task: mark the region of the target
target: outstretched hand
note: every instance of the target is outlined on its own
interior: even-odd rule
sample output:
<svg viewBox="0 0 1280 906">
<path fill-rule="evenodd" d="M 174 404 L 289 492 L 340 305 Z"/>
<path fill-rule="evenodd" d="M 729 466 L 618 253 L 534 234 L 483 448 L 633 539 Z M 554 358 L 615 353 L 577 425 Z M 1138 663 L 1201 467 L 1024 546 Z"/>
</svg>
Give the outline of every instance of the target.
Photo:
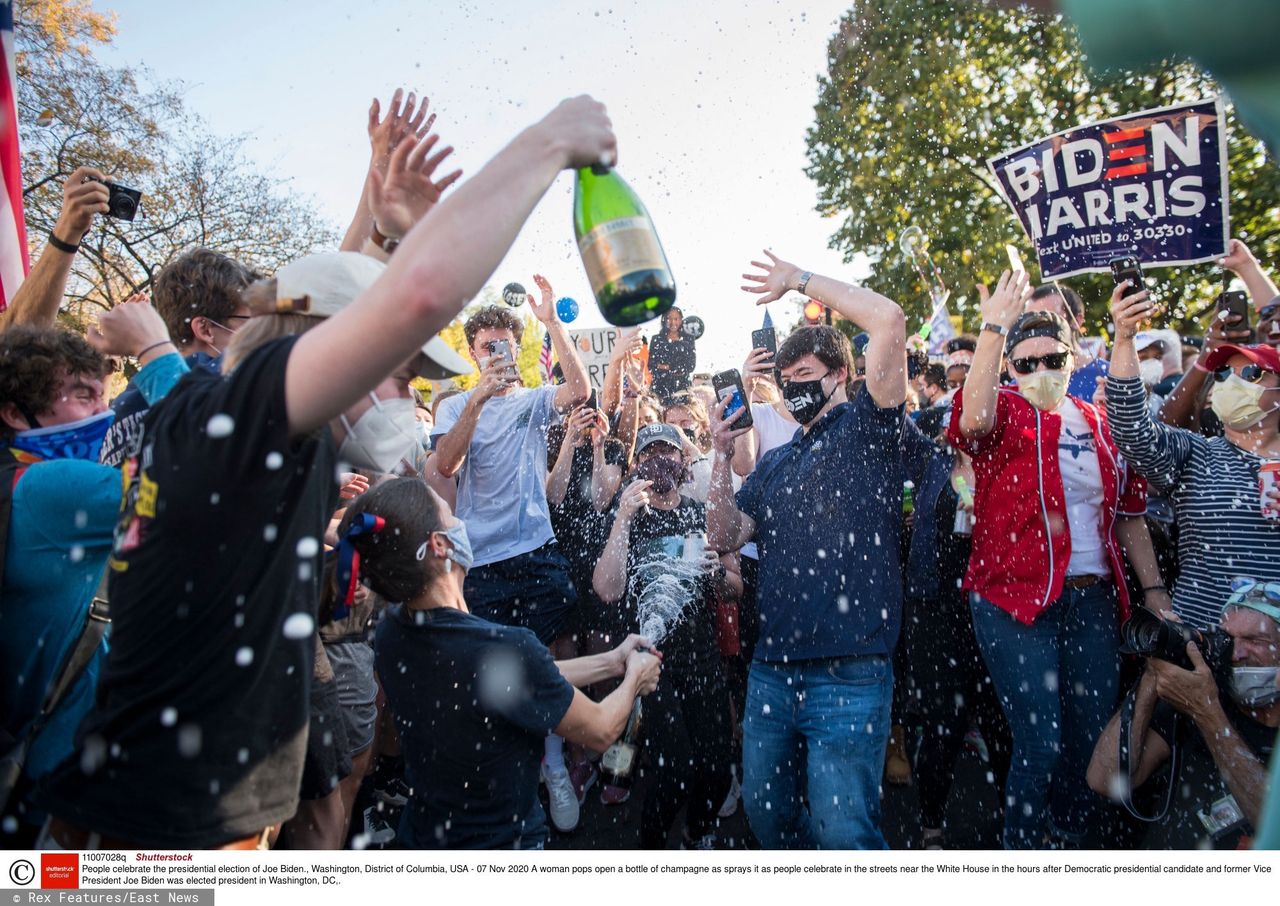
<svg viewBox="0 0 1280 906">
<path fill-rule="evenodd" d="M 415 110 L 415 93 L 411 91 L 402 107 L 403 89 L 397 88 L 393 95 L 385 118 L 381 118 L 381 105 L 377 98 L 373 99 L 369 112 L 367 129 L 371 147 L 371 168 L 386 174 L 391 154 L 402 140 L 411 137 L 420 140 L 428 135 L 436 118 L 434 113 L 427 117 L 429 98 L 423 97 Z"/>
<path fill-rule="evenodd" d="M 1006 269 L 1002 274 L 994 290 L 981 304 L 981 314 L 984 321 L 997 324 L 1007 329 L 1011 328 L 1024 311 L 1033 290 L 1027 271 L 1012 272 Z"/>
<path fill-rule="evenodd" d="M 797 266 L 779 258 L 766 249 L 764 253 L 769 262 L 754 260 L 750 264 L 764 271 L 763 275 L 748 273 L 743 273 L 742 278 L 750 283 L 741 287 L 743 291 L 757 294 L 762 297 L 756 300 L 756 305 L 763 305 L 777 300 L 798 284 L 801 271 Z"/>
<path fill-rule="evenodd" d="M 437 181 L 432 178 L 437 168 L 454 151 L 451 145 L 431 154 L 439 139 L 438 135 L 430 134 L 420 140 L 407 140 L 399 143 L 391 155 L 385 173 L 371 166 L 368 178 L 370 212 L 379 231 L 391 238 L 401 238 L 438 203 L 443 192 L 461 177 L 462 171 L 457 169 Z"/>
<path fill-rule="evenodd" d="M 554 294 L 550 283 L 545 277 L 539 274 L 534 274 L 533 279 L 540 291 L 541 301 L 536 301 L 531 293 L 527 297 L 529 306 L 537 320 L 545 325 L 549 325 L 558 322 L 558 317 L 554 303 Z"/>
</svg>

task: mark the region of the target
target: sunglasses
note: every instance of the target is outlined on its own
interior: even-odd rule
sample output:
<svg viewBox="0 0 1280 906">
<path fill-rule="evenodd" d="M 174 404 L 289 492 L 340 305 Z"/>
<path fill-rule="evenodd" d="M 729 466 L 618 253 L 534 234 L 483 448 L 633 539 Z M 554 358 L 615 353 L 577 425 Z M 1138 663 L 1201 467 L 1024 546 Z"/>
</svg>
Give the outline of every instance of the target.
<svg viewBox="0 0 1280 906">
<path fill-rule="evenodd" d="M 1273 303 L 1261 309 L 1258 314 L 1259 321 L 1265 321 L 1274 318 L 1280 310 L 1280 303 Z"/>
<path fill-rule="evenodd" d="M 1258 383 L 1266 370 L 1256 364 L 1249 364 L 1242 367 L 1238 374 L 1240 378 L 1250 383 Z M 1230 366 L 1222 366 L 1213 372 L 1215 382 L 1225 382 L 1234 372 Z"/>
<path fill-rule="evenodd" d="M 1070 353 L 1066 352 L 1059 352 L 1036 357 L 1023 357 L 1011 359 L 1011 365 L 1018 374 L 1030 374 L 1037 370 L 1039 365 L 1043 364 L 1050 370 L 1062 370 L 1066 366 Z"/>
</svg>

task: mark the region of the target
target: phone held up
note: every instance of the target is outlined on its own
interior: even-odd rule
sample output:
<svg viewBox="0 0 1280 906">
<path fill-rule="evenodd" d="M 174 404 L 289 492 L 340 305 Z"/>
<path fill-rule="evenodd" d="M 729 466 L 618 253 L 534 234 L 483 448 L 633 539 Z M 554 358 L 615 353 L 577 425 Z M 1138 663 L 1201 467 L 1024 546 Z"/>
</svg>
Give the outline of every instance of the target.
<svg viewBox="0 0 1280 906">
<path fill-rule="evenodd" d="M 713 376 L 713 387 L 718 400 L 722 401 L 729 397 L 731 401 L 725 411 L 724 418 L 735 430 L 753 426 L 753 420 L 740 374 L 735 368 L 718 373 Z"/>
<path fill-rule="evenodd" d="M 1119 285 L 1127 280 L 1130 284 L 1123 292 L 1122 298 L 1125 298 L 1146 288 L 1145 279 L 1138 260 L 1131 256 L 1127 256 L 1113 259 L 1109 262 L 1114 284 Z"/>
<path fill-rule="evenodd" d="M 1251 322 L 1251 316 L 1252 308 L 1248 294 L 1242 291 L 1224 291 L 1217 296 L 1216 311 L 1220 313 L 1225 312 L 1227 316 L 1238 316 L 1240 320 L 1236 322 L 1224 324 L 1225 329 L 1234 331 L 1249 330 L 1249 336 L 1243 341 L 1248 344 L 1257 343 L 1255 326 Z"/>
<path fill-rule="evenodd" d="M 494 340 L 489 345 L 491 359 L 499 359 L 504 360 L 509 363 L 510 373 L 504 378 L 509 382 L 513 383 L 518 380 L 518 373 L 515 366 L 515 362 L 509 341 L 505 340 Z"/>
<path fill-rule="evenodd" d="M 752 349 L 758 349 L 762 348 L 768 350 L 771 358 L 776 358 L 777 346 L 776 333 L 774 328 L 770 327 L 753 330 L 751 336 L 751 341 Z"/>
</svg>

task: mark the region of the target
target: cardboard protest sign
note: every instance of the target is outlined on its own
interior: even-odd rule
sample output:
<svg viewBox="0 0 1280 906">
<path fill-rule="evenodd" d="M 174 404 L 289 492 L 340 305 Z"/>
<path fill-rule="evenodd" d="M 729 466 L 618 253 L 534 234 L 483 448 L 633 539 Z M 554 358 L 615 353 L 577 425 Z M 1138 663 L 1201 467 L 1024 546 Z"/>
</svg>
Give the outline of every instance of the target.
<svg viewBox="0 0 1280 906">
<path fill-rule="evenodd" d="M 593 329 L 569 330 L 569 334 L 587 371 L 591 387 L 602 392 L 607 368 L 612 351 L 620 336 L 620 331 L 616 328 L 599 328 Z"/>
<path fill-rule="evenodd" d="M 988 166 L 1036 249 L 1043 280 L 1107 270 L 1110 259 L 1132 255 L 1145 265 L 1168 266 L 1207 262 L 1225 255 L 1229 237 L 1227 158 L 1224 114 L 1219 99 L 1208 99 L 1123 116 L 1067 130 L 988 159 Z"/>
</svg>

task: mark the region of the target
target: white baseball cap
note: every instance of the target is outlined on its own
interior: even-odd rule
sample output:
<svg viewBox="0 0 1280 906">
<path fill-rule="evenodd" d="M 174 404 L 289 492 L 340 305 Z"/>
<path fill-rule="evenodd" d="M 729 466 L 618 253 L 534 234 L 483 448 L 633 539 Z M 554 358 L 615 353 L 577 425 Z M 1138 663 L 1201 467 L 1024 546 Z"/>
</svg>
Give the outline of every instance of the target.
<svg viewBox="0 0 1280 906">
<path fill-rule="evenodd" d="M 332 316 L 354 301 L 371 286 L 385 271 L 385 265 L 373 258 L 356 252 L 341 251 L 309 255 L 284 265 L 275 274 L 277 290 L 276 313 L 295 313 L 318 317 Z M 437 335 L 421 347 L 425 360 L 420 362 L 418 370 L 421 377 L 438 380 L 471 373 L 473 366 Z"/>
</svg>

